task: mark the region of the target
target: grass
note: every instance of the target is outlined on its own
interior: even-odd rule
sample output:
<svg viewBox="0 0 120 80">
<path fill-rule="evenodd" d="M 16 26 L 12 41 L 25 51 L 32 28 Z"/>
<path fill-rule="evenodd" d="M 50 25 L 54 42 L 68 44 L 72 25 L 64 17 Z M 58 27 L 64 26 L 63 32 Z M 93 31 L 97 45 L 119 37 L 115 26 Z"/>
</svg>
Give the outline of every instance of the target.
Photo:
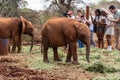
<svg viewBox="0 0 120 80">
<path fill-rule="evenodd" d="M 33 60 L 31 64 L 28 65 L 28 68 L 35 69 L 50 69 L 56 66 L 54 65 L 56 64 L 50 63 L 43 63 L 43 62 L 42 58 L 35 58 L 34 60 L 32 59 Z"/>
<path fill-rule="evenodd" d="M 92 79 L 95 80 L 120 80 L 120 75 L 119 77 L 120 71 L 120 51 L 115 50 L 111 51 L 107 51 L 102 49 L 95 48 L 91 48 L 90 53 L 90 63 L 87 63 L 85 53 L 86 55 L 86 49 L 84 48 L 80 49 L 77 50 L 78 55 L 78 59 L 80 63 L 80 64 L 76 66 L 77 65 L 72 65 L 70 66 L 78 67 L 78 66 L 84 70 L 90 72 L 101 74 L 104 74 L 99 76 L 98 76 Z M 51 48 L 48 51 L 48 55 L 50 62 L 51 63 L 43 63 L 43 62 L 40 46 L 34 46 L 32 51 L 31 54 L 36 54 L 40 55 L 35 57 L 36 58 L 30 58 L 29 61 L 31 62 L 28 66 L 28 68 L 35 69 L 49 69 L 57 67 L 60 67 L 59 63 L 61 64 L 65 64 L 66 56 L 68 54 L 64 53 L 63 48 L 59 48 L 58 51 L 59 55 L 62 60 L 62 62 L 57 62 L 53 61 L 53 52 Z M 30 47 L 26 46 L 24 46 L 22 50 L 23 52 L 24 53 L 29 54 L 29 51 Z"/>
</svg>

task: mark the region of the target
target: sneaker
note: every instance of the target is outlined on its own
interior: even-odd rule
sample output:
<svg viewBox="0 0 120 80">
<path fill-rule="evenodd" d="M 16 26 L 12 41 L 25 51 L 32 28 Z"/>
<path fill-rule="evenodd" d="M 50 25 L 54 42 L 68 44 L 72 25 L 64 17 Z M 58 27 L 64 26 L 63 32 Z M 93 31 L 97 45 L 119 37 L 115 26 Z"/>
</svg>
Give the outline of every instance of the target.
<svg viewBox="0 0 120 80">
<path fill-rule="evenodd" d="M 107 50 L 110 51 L 112 50 L 112 47 L 110 46 L 108 46 Z"/>
</svg>

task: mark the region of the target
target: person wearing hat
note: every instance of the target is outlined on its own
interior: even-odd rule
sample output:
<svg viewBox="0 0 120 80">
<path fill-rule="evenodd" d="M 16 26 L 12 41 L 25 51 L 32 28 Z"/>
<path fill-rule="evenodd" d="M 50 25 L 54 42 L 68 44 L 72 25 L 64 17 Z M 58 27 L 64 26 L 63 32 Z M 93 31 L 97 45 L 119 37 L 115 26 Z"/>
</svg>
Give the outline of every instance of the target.
<svg viewBox="0 0 120 80">
<path fill-rule="evenodd" d="M 111 38 L 112 40 L 112 35 L 114 35 L 114 29 L 113 22 L 109 21 L 108 18 L 112 18 L 112 17 L 108 11 L 104 8 L 102 8 L 101 11 L 101 15 L 104 16 L 106 21 L 105 20 L 106 24 L 106 33 L 105 31 L 107 42 L 107 50 L 111 51 L 112 50 L 112 46 L 110 45 L 112 45 L 112 41 Z"/>
<path fill-rule="evenodd" d="M 110 11 L 113 15 L 114 19 L 108 19 L 114 23 L 114 27 L 115 37 L 115 45 L 116 43 L 115 48 L 118 49 L 119 49 L 119 45 L 120 39 L 119 41 L 120 35 L 120 10 L 116 9 L 117 8 L 113 5 L 110 5 L 109 8 Z"/>
<path fill-rule="evenodd" d="M 67 16 L 68 14 L 68 18 L 76 19 L 75 18 L 74 14 L 73 16 L 73 11 L 69 10 L 71 11 L 68 11 Z"/>
<path fill-rule="evenodd" d="M 85 19 L 83 15 L 81 10 L 79 10 L 81 9 L 77 10 L 77 16 L 74 18 L 80 22 L 85 23 Z M 84 47 L 84 43 L 80 40 L 78 40 L 78 46 L 79 48 L 83 48 Z"/>
</svg>

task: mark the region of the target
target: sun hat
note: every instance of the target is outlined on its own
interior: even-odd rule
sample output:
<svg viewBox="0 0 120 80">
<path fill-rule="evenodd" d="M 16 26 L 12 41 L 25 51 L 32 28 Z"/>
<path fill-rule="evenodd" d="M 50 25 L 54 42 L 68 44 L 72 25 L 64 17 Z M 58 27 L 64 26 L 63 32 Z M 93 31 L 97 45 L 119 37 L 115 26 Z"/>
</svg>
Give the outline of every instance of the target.
<svg viewBox="0 0 120 80">
<path fill-rule="evenodd" d="M 101 8 L 101 11 L 105 12 L 106 14 L 110 15 L 110 14 L 107 9 L 103 8 Z"/>
</svg>

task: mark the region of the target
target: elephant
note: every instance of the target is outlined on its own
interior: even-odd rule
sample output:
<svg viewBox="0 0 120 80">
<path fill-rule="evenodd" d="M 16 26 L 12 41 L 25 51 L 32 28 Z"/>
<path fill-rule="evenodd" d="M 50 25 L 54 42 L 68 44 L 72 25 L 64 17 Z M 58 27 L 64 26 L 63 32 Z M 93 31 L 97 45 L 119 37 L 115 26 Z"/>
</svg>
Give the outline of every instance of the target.
<svg viewBox="0 0 120 80">
<path fill-rule="evenodd" d="M 57 61 L 61 61 L 61 59 L 59 58 L 57 50 L 58 48 L 59 47 L 68 45 L 68 51 L 66 59 L 66 62 L 71 62 L 71 57 L 73 57 L 73 59 L 72 63 L 79 64 L 77 54 L 77 44 L 76 44 L 78 39 L 79 39 L 84 42 L 84 43 L 86 46 L 86 56 L 87 62 L 91 62 L 89 61 L 90 45 L 90 32 L 88 26 L 84 23 L 78 22 L 77 20 L 63 17 L 55 17 L 50 19 L 45 22 L 41 29 L 42 40 L 43 50 L 43 62 L 49 62 L 47 52 L 50 46 L 51 47 L 52 47 L 54 55 L 54 60 Z"/>
<path fill-rule="evenodd" d="M 0 38 L 3 39 L 12 39 L 13 43 L 12 50 L 12 52 L 15 52 L 17 46 L 18 50 L 17 51 L 19 54 L 21 51 L 21 35 L 24 34 L 31 36 L 31 46 L 30 51 L 31 51 L 33 47 L 33 43 L 34 39 L 33 40 L 34 36 L 34 27 L 32 23 L 24 18 L 25 17 L 20 16 L 20 18 L 10 18 L 0 17 Z"/>
</svg>

